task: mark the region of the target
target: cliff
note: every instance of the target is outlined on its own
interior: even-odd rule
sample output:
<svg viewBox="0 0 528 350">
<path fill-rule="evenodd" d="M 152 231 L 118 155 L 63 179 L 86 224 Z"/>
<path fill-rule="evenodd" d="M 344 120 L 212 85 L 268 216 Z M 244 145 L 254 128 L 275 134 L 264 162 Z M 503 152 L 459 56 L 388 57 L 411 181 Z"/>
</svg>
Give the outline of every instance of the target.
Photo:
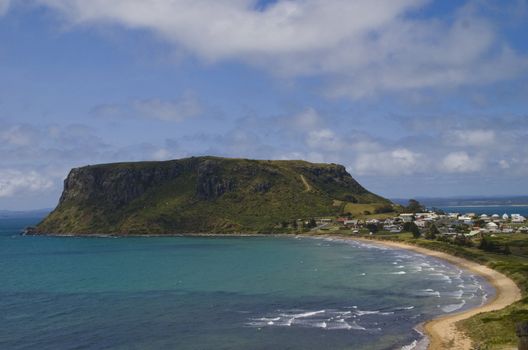
<svg viewBox="0 0 528 350">
<path fill-rule="evenodd" d="M 33 233 L 84 234 L 96 233 L 107 234 L 145 234 L 223 232 L 273 232 L 282 221 L 340 214 L 346 205 L 353 203 L 368 203 L 387 206 L 390 202 L 366 190 L 348 174 L 343 166 L 334 164 L 315 164 L 302 161 L 275 161 L 219 158 L 215 157 L 194 157 L 185 159 L 160 162 L 141 162 L 95 165 L 72 169 L 64 183 L 64 189 L 57 208 L 37 226 Z"/>
</svg>

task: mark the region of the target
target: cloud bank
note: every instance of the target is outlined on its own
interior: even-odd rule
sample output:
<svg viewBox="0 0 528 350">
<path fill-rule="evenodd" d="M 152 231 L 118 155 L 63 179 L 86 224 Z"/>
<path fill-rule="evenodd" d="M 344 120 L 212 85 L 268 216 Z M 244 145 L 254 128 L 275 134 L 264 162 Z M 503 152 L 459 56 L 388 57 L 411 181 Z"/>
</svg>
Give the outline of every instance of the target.
<svg viewBox="0 0 528 350">
<path fill-rule="evenodd" d="M 114 0 L 32 0 L 38 4 L 57 11 L 69 24 L 89 26 L 114 25 L 149 32 L 173 45 L 176 50 L 185 52 L 208 63 L 237 61 L 262 68 L 282 77 L 318 76 L 323 78 L 326 84 L 325 93 L 334 96 L 346 96 L 355 99 L 383 92 L 395 92 L 434 88 L 448 88 L 472 85 L 481 85 L 514 78 L 528 69 L 528 58 L 514 50 L 498 33 L 496 24 L 484 14 L 478 2 L 471 2 L 461 7 L 451 16 L 444 18 L 423 18 L 418 14 L 432 4 L 430 0 L 359 0 L 355 1 L 333 0 L 307 0 L 301 1 L 281 0 L 267 4 L 263 9 L 256 0 L 219 1 L 215 0 Z"/>
</svg>

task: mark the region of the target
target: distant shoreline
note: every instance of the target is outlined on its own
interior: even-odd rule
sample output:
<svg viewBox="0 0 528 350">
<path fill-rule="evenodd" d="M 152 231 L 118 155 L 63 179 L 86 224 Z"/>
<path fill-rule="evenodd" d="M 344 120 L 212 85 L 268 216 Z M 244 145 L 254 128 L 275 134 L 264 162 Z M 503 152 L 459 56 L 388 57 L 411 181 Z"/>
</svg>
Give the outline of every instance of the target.
<svg viewBox="0 0 528 350">
<path fill-rule="evenodd" d="M 479 204 L 475 205 L 442 205 L 438 207 L 449 208 L 463 208 L 472 207 L 476 208 L 501 207 L 528 207 L 528 204 Z"/>
<path fill-rule="evenodd" d="M 388 246 L 394 248 L 410 250 L 421 254 L 441 259 L 472 273 L 476 274 L 484 278 L 494 287 L 496 292 L 495 296 L 483 305 L 460 312 L 440 316 L 428 321 L 423 325 L 423 329 L 429 340 L 428 350 L 435 350 L 452 349 L 463 350 L 468 350 L 472 349 L 471 341 L 464 333 L 457 329 L 456 323 L 483 312 L 488 312 L 502 309 L 514 303 L 522 298 L 521 291 L 514 281 L 503 274 L 488 267 L 466 259 L 461 258 L 442 252 L 432 250 L 412 245 L 397 242 L 357 237 L 349 237 L 328 235 L 327 237 L 357 241 Z"/>
</svg>

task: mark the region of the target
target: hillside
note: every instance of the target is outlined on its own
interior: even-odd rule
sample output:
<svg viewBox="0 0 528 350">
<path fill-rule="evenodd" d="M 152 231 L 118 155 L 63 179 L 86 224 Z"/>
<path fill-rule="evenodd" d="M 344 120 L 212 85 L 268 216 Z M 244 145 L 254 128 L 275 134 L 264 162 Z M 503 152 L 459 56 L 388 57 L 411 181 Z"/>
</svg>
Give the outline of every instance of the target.
<svg viewBox="0 0 528 350">
<path fill-rule="evenodd" d="M 263 232 L 267 233 L 276 231 L 281 222 L 303 218 L 338 215 L 348 206 L 368 204 L 374 207 L 391 205 L 389 201 L 366 190 L 348 174 L 343 166 L 334 164 L 316 164 L 303 161 L 275 161 L 219 158 L 215 157 L 194 157 L 184 159 L 158 162 L 139 162 L 96 165 L 72 169 L 64 183 L 64 189 L 57 208 L 38 225 L 33 233 L 84 234 L 96 233 L 111 234 L 131 234 Z"/>
</svg>

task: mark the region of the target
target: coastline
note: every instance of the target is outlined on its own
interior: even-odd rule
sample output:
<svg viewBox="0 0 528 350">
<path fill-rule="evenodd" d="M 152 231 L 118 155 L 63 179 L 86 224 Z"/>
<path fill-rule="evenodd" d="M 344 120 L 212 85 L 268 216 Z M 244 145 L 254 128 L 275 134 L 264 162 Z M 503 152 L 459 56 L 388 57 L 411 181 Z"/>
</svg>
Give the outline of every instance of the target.
<svg viewBox="0 0 528 350">
<path fill-rule="evenodd" d="M 521 291 L 514 281 L 503 274 L 488 267 L 474 262 L 445 253 L 403 243 L 356 237 L 330 236 L 329 237 L 359 241 L 374 244 L 378 244 L 400 249 L 405 249 L 444 260 L 463 269 L 483 277 L 495 288 L 495 296 L 482 305 L 465 311 L 444 315 L 428 321 L 421 327 L 428 338 L 429 343 L 428 350 L 456 349 L 459 350 L 472 350 L 472 345 L 471 340 L 462 332 L 456 328 L 456 323 L 471 317 L 480 313 L 494 311 L 502 309 L 514 303 L 522 298 Z"/>
</svg>

